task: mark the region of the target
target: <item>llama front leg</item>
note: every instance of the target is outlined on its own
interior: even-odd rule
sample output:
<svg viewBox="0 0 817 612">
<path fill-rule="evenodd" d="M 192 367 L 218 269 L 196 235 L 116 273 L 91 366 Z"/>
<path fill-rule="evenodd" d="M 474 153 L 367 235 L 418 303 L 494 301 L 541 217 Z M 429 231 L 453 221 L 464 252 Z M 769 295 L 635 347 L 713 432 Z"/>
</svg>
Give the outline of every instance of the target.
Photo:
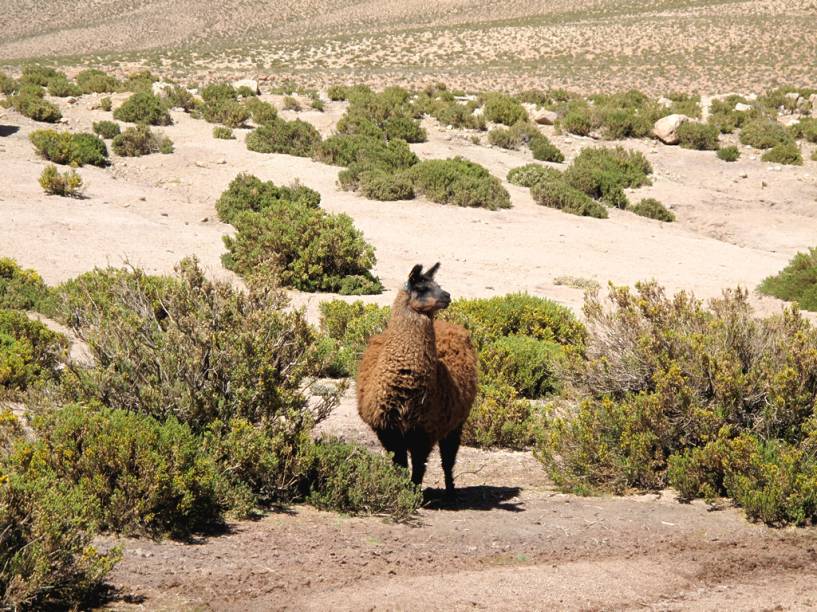
<svg viewBox="0 0 817 612">
<path fill-rule="evenodd" d="M 408 436 L 409 448 L 411 453 L 412 467 L 412 482 L 419 487 L 422 483 L 428 458 L 432 449 L 433 445 L 429 437 L 425 432 L 420 431 L 416 431 Z"/>
<path fill-rule="evenodd" d="M 444 473 L 446 492 L 449 496 L 454 493 L 454 487 L 453 470 L 461 439 L 462 429 L 462 425 L 452 431 L 439 442 L 439 446 L 442 466 Z"/>
<path fill-rule="evenodd" d="M 379 440 L 387 452 L 392 453 L 394 463 L 404 469 L 408 469 L 408 460 L 407 453 L 408 447 L 405 437 L 400 431 L 394 430 L 380 430 L 376 432 Z"/>
</svg>

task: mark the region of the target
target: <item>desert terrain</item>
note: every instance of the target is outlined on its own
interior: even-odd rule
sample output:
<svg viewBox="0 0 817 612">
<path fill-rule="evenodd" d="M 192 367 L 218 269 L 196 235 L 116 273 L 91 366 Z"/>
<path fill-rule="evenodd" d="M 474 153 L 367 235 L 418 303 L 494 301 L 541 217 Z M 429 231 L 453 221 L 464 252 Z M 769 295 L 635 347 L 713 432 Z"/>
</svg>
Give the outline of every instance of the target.
<svg viewBox="0 0 817 612">
<path fill-rule="evenodd" d="M 817 161 L 810 160 L 815 144 L 804 145 L 802 167 L 768 163 L 733 135 L 722 135 L 721 144 L 736 144 L 743 154 L 736 163 L 721 163 L 711 151 L 693 151 L 645 139 L 604 142 L 641 151 L 654 167 L 652 184 L 627 194 L 660 199 L 676 216 L 676 223 L 663 223 L 611 208 L 609 220 L 574 216 L 535 204 L 528 190 L 505 181 L 508 170 L 533 161 L 529 150 L 504 150 L 426 117 L 427 142 L 410 145 L 420 159 L 463 157 L 485 166 L 510 192 L 512 208 L 498 211 L 446 206 L 423 200 L 379 203 L 338 187 L 338 167 L 287 155 L 254 153 L 244 146 L 249 129 L 235 129 L 236 140 L 214 139 L 211 124 L 174 109 L 172 125 L 161 128 L 174 142 L 173 154 L 113 159 L 110 168 L 82 167 L 87 186 L 83 199 L 46 196 L 36 181 L 46 164 L 30 145 L 29 134 L 45 125 L 0 107 L 0 254 L 36 271 L 54 285 L 98 266 L 132 264 L 152 273 L 171 273 L 179 259 L 196 254 L 209 275 L 241 285 L 240 278 L 222 266 L 223 237 L 234 230 L 216 217 L 215 202 L 236 174 L 246 172 L 279 184 L 301 183 L 320 192 L 324 210 L 347 213 L 377 251 L 376 273 L 387 291 L 359 299 L 386 305 L 415 263 L 442 262 L 439 283 L 456 298 L 480 298 L 520 291 L 557 301 L 580 315 L 585 291 L 561 280 L 566 277 L 623 285 L 654 279 L 671 292 L 685 290 L 707 300 L 732 287 L 747 287 L 758 314 L 779 313 L 784 302 L 754 292 L 760 281 L 782 269 L 794 254 L 814 246 L 817 229 Z M 463 448 L 456 468 L 459 497 L 454 503 L 441 500 L 442 474 L 435 451 L 429 464 L 427 503 L 410 524 L 394 523 L 378 516 L 350 517 L 299 505 L 250 521 L 231 522 L 226 533 L 184 542 L 103 536 L 100 545 L 122 544 L 125 556 L 109 577 L 108 610 L 155 610 L 678 609 L 804 610 L 817 608 L 817 531 L 813 528 L 775 528 L 753 523 L 731 505 L 680 504 L 673 491 L 621 497 L 581 497 L 559 493 L 530 452 Z M 181 0 L 126 2 L 81 0 L 71 3 L 0 2 L 5 24 L 0 43 L 0 63 L 15 68 L 29 57 L 56 61 L 71 75 L 84 66 L 105 66 L 122 73 L 142 66 L 186 82 L 248 77 L 261 80 L 262 99 L 282 108 L 282 97 L 265 92 L 266 85 L 289 79 L 320 89 L 337 82 L 413 85 L 437 81 L 471 89 L 557 86 L 589 93 L 635 87 L 657 94 L 680 89 L 709 95 L 758 92 L 776 83 L 815 86 L 817 77 L 817 6 L 808 1 L 660 0 L 644 11 L 638 2 L 603 0 L 539 3 L 468 0 L 381 2 L 196 2 Z M 320 430 L 379 451 L 378 441 L 356 414 L 353 386 Z M 98 109 L 99 93 L 72 98 L 51 98 L 64 114 L 61 129 L 85 132 L 110 114 Z M 282 118 L 306 120 L 328 137 L 347 108 L 347 102 L 326 102 L 324 111 L 279 111 Z M 542 132 L 571 159 L 595 141 L 545 126 Z M 340 296 L 290 291 L 291 302 L 317 324 L 319 302 Z M 130 94 L 112 94 L 114 108 Z"/>
</svg>

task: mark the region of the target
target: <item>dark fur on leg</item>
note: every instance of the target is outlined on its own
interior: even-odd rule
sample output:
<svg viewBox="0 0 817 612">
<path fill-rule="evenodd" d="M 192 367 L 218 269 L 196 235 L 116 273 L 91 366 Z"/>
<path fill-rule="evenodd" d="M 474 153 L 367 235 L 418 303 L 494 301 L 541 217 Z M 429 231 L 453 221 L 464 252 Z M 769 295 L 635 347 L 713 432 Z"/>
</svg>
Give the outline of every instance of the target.
<svg viewBox="0 0 817 612">
<path fill-rule="evenodd" d="M 408 468 L 408 459 L 407 454 L 408 446 L 404 435 L 399 430 L 381 430 L 376 432 L 378 438 L 385 450 L 393 454 L 393 460 L 396 465 L 406 469 Z"/>
<path fill-rule="evenodd" d="M 450 496 L 454 494 L 454 487 L 453 470 L 461 439 L 462 429 L 462 425 L 452 431 L 439 442 L 441 460 L 445 481 L 446 494 Z"/>
</svg>

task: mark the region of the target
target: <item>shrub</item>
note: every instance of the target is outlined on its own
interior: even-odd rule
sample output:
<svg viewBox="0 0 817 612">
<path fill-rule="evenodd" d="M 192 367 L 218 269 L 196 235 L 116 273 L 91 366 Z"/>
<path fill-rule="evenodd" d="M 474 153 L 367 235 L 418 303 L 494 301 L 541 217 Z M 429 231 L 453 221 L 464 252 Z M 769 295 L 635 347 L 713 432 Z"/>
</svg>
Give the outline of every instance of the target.
<svg viewBox="0 0 817 612">
<path fill-rule="evenodd" d="M 370 92 L 355 92 L 350 97 L 350 103 L 346 113 L 339 121 L 336 127 L 337 134 L 361 135 L 393 140 L 399 139 L 411 143 L 426 141 L 426 134 L 415 118 L 410 102 L 410 93 L 400 87 L 391 87 L 378 94 Z"/>
<path fill-rule="evenodd" d="M 256 97 L 258 96 L 258 91 L 254 89 L 247 85 L 242 85 L 238 87 L 237 86 L 236 91 L 237 95 L 243 97 L 243 98 Z"/>
<path fill-rule="evenodd" d="M 199 108 L 200 103 L 186 87 L 177 86 L 173 86 L 164 88 L 162 99 L 165 105 L 169 108 L 180 108 L 189 113 Z"/>
<path fill-rule="evenodd" d="M 36 85 L 43 87 L 47 87 L 48 81 L 59 76 L 65 78 L 65 74 L 57 71 L 53 68 L 37 64 L 30 64 L 23 66 L 20 83 Z"/>
<path fill-rule="evenodd" d="M 59 370 L 67 349 L 67 342 L 64 337 L 50 330 L 38 321 L 30 320 L 23 312 L 10 310 L 0 310 L 0 392 L 10 390 L 24 390 L 30 386 L 57 379 Z"/>
<path fill-rule="evenodd" d="M 530 401 L 520 398 L 512 386 L 506 383 L 490 381 L 486 384 L 481 384 L 469 417 L 463 428 L 462 440 L 464 444 L 480 447 L 498 447 L 522 450 L 532 445 L 535 440 L 537 417 L 535 407 Z"/>
<path fill-rule="evenodd" d="M 807 140 L 808 142 L 817 143 L 817 118 L 811 117 L 801 117 L 797 123 L 789 128 L 791 133 L 794 138 Z"/>
<path fill-rule="evenodd" d="M 398 520 L 407 520 L 417 510 L 422 502 L 422 492 L 412 483 L 406 470 L 395 466 L 389 458 L 372 452 L 359 445 L 346 443 L 332 438 L 319 440 L 312 448 L 312 464 L 308 475 L 309 491 L 306 500 L 315 507 L 356 514 L 387 514 Z"/>
<path fill-rule="evenodd" d="M 557 391 L 560 385 L 556 373 L 556 364 L 562 354 L 562 345 L 550 340 L 541 340 L 528 336 L 509 335 L 500 338 L 480 350 L 480 371 L 482 380 L 501 381 L 512 386 L 520 396 L 530 399 L 537 399 Z"/>
<path fill-rule="evenodd" d="M 583 192 L 592 198 L 606 200 L 609 204 L 622 208 L 626 207 L 626 199 L 622 191 L 623 188 L 634 188 L 650 184 L 648 175 L 652 173 L 652 168 L 648 160 L 640 152 L 627 150 L 622 147 L 610 148 L 598 147 L 600 148 L 584 148 L 563 174 L 564 181 L 570 186 Z"/>
<path fill-rule="evenodd" d="M 121 91 L 128 91 L 137 93 L 142 92 L 152 93 L 152 87 L 153 83 L 160 80 L 148 70 L 134 72 L 129 74 L 120 86 Z"/>
<path fill-rule="evenodd" d="M 529 188 L 542 181 L 560 180 L 562 175 L 560 171 L 538 164 L 531 163 L 523 166 L 511 169 L 506 177 L 509 183 Z"/>
<path fill-rule="evenodd" d="M 270 206 L 288 202 L 307 208 L 318 208 L 321 200 L 320 194 L 316 191 L 299 184 L 295 184 L 291 187 L 277 186 L 271 181 L 264 182 L 252 175 L 240 173 L 231 183 L 216 203 L 216 208 L 220 220 L 226 223 L 231 223 L 238 217 L 241 212 L 250 211 L 259 212 Z"/>
<path fill-rule="evenodd" d="M 103 120 L 98 122 L 93 122 L 93 132 L 105 139 L 111 139 L 120 134 L 121 132 L 119 124 L 112 121 Z"/>
<path fill-rule="evenodd" d="M 77 74 L 75 81 L 84 93 L 109 93 L 117 91 L 120 85 L 116 78 L 97 69 L 86 69 Z"/>
<path fill-rule="evenodd" d="M 323 336 L 321 342 L 324 364 L 322 368 L 323 375 L 334 377 L 354 376 L 363 353 L 371 337 L 383 331 L 387 325 L 391 309 L 357 301 L 350 303 L 338 299 L 320 303 L 320 330 Z"/>
<path fill-rule="evenodd" d="M 332 85 L 327 90 L 327 95 L 331 101 L 341 101 L 350 99 L 353 95 L 363 95 L 372 93 L 371 89 L 365 85 L 355 85 L 351 86 L 337 85 Z"/>
<path fill-rule="evenodd" d="M 310 124 L 300 120 L 288 121 L 278 118 L 267 122 L 252 131 L 246 138 L 246 145 L 249 150 L 261 153 L 278 153 L 304 157 L 310 157 L 321 140 L 319 132 Z"/>
<path fill-rule="evenodd" d="M 557 209 L 572 214 L 580 216 L 587 216 L 602 219 L 608 218 L 608 213 L 606 207 L 579 190 L 569 185 L 562 180 L 544 180 L 536 183 L 531 189 L 531 195 L 537 204 Z"/>
<path fill-rule="evenodd" d="M 700 104 L 700 96 L 696 94 L 687 94 L 679 92 L 674 92 L 667 95 L 667 97 L 672 103 L 670 107 L 669 112 L 673 114 L 679 114 L 694 118 L 700 118 L 702 114 L 702 110 Z"/>
<path fill-rule="evenodd" d="M 209 84 L 202 88 L 200 94 L 205 103 L 227 100 L 236 100 L 238 96 L 238 92 L 236 90 L 231 84 L 223 82 L 218 82 Z"/>
<path fill-rule="evenodd" d="M 531 139 L 529 145 L 534 159 L 541 161 L 560 163 L 565 160 L 563 153 L 543 135 L 539 134 Z"/>
<path fill-rule="evenodd" d="M 708 123 L 714 126 L 722 133 L 732 133 L 736 129 L 741 127 L 748 122 L 763 116 L 763 114 L 758 106 L 752 105 L 752 109 L 745 111 L 738 111 L 734 109 L 738 103 L 746 105 L 750 103 L 747 99 L 736 95 L 732 95 L 722 100 L 715 99 L 711 101 Z"/>
<path fill-rule="evenodd" d="M 719 131 L 715 126 L 691 121 L 683 122 L 678 128 L 677 133 L 680 146 L 684 148 L 699 150 L 718 150 L 718 139 Z"/>
<path fill-rule="evenodd" d="M 630 208 L 631 211 L 640 216 L 667 222 L 671 222 L 675 221 L 675 215 L 670 211 L 659 201 L 653 198 L 646 198 Z"/>
<path fill-rule="evenodd" d="M 83 192 L 83 182 L 81 177 L 75 170 L 71 169 L 61 174 L 53 164 L 49 164 L 44 169 L 39 178 L 39 182 L 44 191 L 49 194 L 54 195 L 73 197 L 80 197 Z"/>
<path fill-rule="evenodd" d="M 586 136 L 593 130 L 593 124 L 589 109 L 585 106 L 577 106 L 570 109 L 560 118 L 559 123 L 560 128 L 566 132 L 581 136 Z"/>
<path fill-rule="evenodd" d="M 284 96 L 282 104 L 284 110 L 297 111 L 301 111 L 302 109 L 300 103 L 294 97 L 290 96 Z"/>
<path fill-rule="evenodd" d="M 758 436 L 765 444 L 780 440 L 798 447 L 808 443 L 809 425 L 817 383 L 817 331 L 794 310 L 760 320 L 753 316 L 746 291 L 725 292 L 722 298 L 711 301 L 708 308 L 684 292 L 668 298 L 656 284 L 637 284 L 637 292 L 611 286 L 612 309 L 604 308 L 595 295 L 588 297 L 584 308 L 589 334 L 582 356 L 574 352 L 567 374 L 585 398 L 576 410 L 549 416 L 537 451 L 559 486 L 586 493 L 601 490 L 624 491 L 633 488 L 662 488 L 667 484 L 668 468 L 674 465 L 674 482 L 688 495 L 692 491 L 733 495 L 741 504 L 747 500 L 727 484 L 721 469 L 730 466 L 728 461 L 719 466 L 709 445 L 718 439 L 731 440 L 744 433 Z M 735 461 L 731 465 L 744 481 L 751 496 L 765 488 L 762 478 L 754 481 L 752 465 Z"/>
<path fill-rule="evenodd" d="M 0 462 L 0 607 L 11 609 L 46 609 L 71 606 L 83 607 L 100 586 L 121 555 L 117 548 L 107 553 L 99 553 L 92 544 L 96 528 L 93 519 L 94 510 L 79 487 L 72 487 L 48 475 L 33 478 L 29 475 L 16 473 Z"/>
<path fill-rule="evenodd" d="M 586 109 L 583 113 L 589 113 L 592 127 L 601 131 L 602 136 L 606 139 L 620 139 L 630 137 L 639 138 L 648 136 L 656 120 L 670 112 L 655 101 L 637 90 L 631 90 L 624 92 L 608 95 L 596 95 L 592 97 L 593 106 Z"/>
<path fill-rule="evenodd" d="M 314 152 L 314 158 L 325 163 L 343 166 L 356 166 L 358 172 L 364 170 L 376 168 L 384 170 L 395 170 L 404 169 L 414 165 L 419 161 L 406 142 L 400 139 L 387 141 L 381 138 L 356 135 L 333 135 L 317 145 Z"/>
<path fill-rule="evenodd" d="M 258 126 L 266 123 L 275 121 L 278 117 L 276 108 L 270 103 L 262 101 L 255 96 L 244 101 L 244 106 L 250 111 L 253 122 Z"/>
<path fill-rule="evenodd" d="M 584 342 L 585 332 L 584 327 L 568 309 L 550 300 L 523 293 L 515 293 L 486 299 L 456 300 L 441 316 L 445 319 L 465 326 L 470 332 L 475 346 L 479 350 L 507 336 L 527 336 L 539 340 L 556 342 L 563 345 L 580 345 Z"/>
<path fill-rule="evenodd" d="M 286 298 L 279 290 L 270 287 L 269 277 L 253 285 L 248 293 L 237 291 L 229 283 L 208 281 L 195 260 L 186 259 L 177 266 L 177 278 L 146 276 L 142 271 L 96 270 L 58 288 L 61 317 L 90 348 L 96 364 L 90 368 L 72 368 L 65 390 L 73 400 L 103 400 L 109 407 L 147 414 L 164 421 L 171 415 L 200 433 L 217 419 L 227 424 L 232 418 L 243 418 L 253 423 L 285 426 L 294 432 L 321 415 L 324 405 L 308 407 L 304 395 L 304 375 L 315 369 L 309 349 L 313 339 L 301 312 L 285 312 Z"/>
<path fill-rule="evenodd" d="M 760 292 L 787 301 L 797 301 L 802 309 L 817 311 L 817 247 L 805 253 L 797 253 L 785 268 L 775 276 L 770 276 L 763 280 L 759 287 Z"/>
<path fill-rule="evenodd" d="M 21 268 L 14 259 L 0 257 L 0 309 L 39 310 L 50 299 L 49 289 L 45 284 L 42 278 L 35 270 Z"/>
<path fill-rule="evenodd" d="M 212 133 L 214 138 L 219 139 L 235 139 L 232 128 L 222 126 L 218 126 L 214 127 Z"/>
<path fill-rule="evenodd" d="M 251 116 L 251 112 L 246 105 L 232 98 L 215 98 L 205 102 L 201 109 L 202 116 L 208 123 L 219 123 L 231 128 L 240 128 Z"/>
<path fill-rule="evenodd" d="M 121 121 L 153 125 L 170 125 L 172 120 L 161 99 L 154 95 L 149 91 L 140 91 L 132 95 L 120 106 L 113 113 L 114 118 Z"/>
<path fill-rule="evenodd" d="M 87 133 L 78 133 L 60 132 L 49 130 L 37 130 L 31 133 L 29 138 L 37 151 L 43 158 L 58 164 L 69 164 L 81 166 L 88 164 L 99 166 L 105 166 L 108 162 L 108 152 L 105 143 L 95 135 Z"/>
<path fill-rule="evenodd" d="M 104 97 L 100 99 L 99 106 L 100 109 L 107 112 L 111 111 L 112 105 L 112 101 L 110 97 Z"/>
<path fill-rule="evenodd" d="M 327 291 L 353 294 L 380 293 L 382 287 L 369 271 L 375 262 L 374 249 L 365 240 L 348 215 L 327 213 L 321 209 L 283 200 L 273 201 L 260 212 L 243 212 L 231 219 L 237 231 L 234 237 L 224 236 L 228 252 L 223 258 L 225 267 L 246 277 L 269 267 L 279 271 L 282 284 L 306 291 Z"/>
<path fill-rule="evenodd" d="M 140 124 L 128 128 L 123 132 L 115 137 L 112 142 L 112 149 L 117 155 L 134 157 L 151 154 L 159 152 L 165 154 L 169 154 L 173 152 L 173 143 L 168 137 L 153 131 L 146 124 Z"/>
<path fill-rule="evenodd" d="M 817 150 L 816 150 L 812 152 L 811 159 L 813 161 L 817 161 Z"/>
<path fill-rule="evenodd" d="M 726 162 L 734 162 L 738 160 L 740 156 L 740 152 L 736 146 L 726 146 L 718 149 L 716 153 L 717 157 L 722 160 Z"/>
<path fill-rule="evenodd" d="M 358 190 L 365 198 L 381 201 L 405 200 L 414 198 L 414 188 L 411 180 L 405 174 L 386 171 L 378 168 L 361 172 L 358 178 Z"/>
<path fill-rule="evenodd" d="M 739 138 L 741 143 L 759 149 L 769 149 L 779 144 L 789 144 L 792 140 L 784 127 L 775 121 L 770 119 L 758 119 L 745 124 L 741 130 Z"/>
<path fill-rule="evenodd" d="M 19 86 L 18 82 L 14 79 L 10 77 L 4 72 L 0 71 L 0 93 L 9 96 L 16 92 Z"/>
<path fill-rule="evenodd" d="M 418 163 L 407 170 L 407 174 L 413 183 L 416 193 L 424 195 L 430 200 L 438 203 L 472 207 L 482 207 L 491 210 L 510 207 L 510 196 L 497 178 L 492 176 L 484 167 L 460 157 L 444 160 L 429 160 Z"/>
<path fill-rule="evenodd" d="M 515 134 L 509 128 L 497 127 L 488 132 L 488 140 L 491 145 L 506 149 L 517 149 L 521 143 Z"/>
<path fill-rule="evenodd" d="M 83 95 L 82 89 L 76 84 L 69 81 L 65 75 L 61 75 L 48 80 L 47 88 L 50 95 L 58 97 L 66 97 Z"/>
<path fill-rule="evenodd" d="M 527 120 L 527 113 L 521 103 L 511 96 L 499 93 L 491 93 L 484 96 L 484 117 L 486 121 L 494 122 L 503 124 L 507 126 L 511 126 L 522 120 Z"/>
<path fill-rule="evenodd" d="M 60 120 L 62 116 L 57 106 L 43 99 L 42 93 L 35 90 L 21 88 L 18 93 L 9 97 L 8 101 L 13 108 L 21 114 L 36 121 L 40 121 L 50 123 L 54 123 Z"/>
<path fill-rule="evenodd" d="M 803 165 L 803 160 L 802 155 L 798 146 L 793 143 L 785 143 L 776 145 L 764 153 L 761 158 L 763 161 L 782 164 L 793 165 Z"/>
<path fill-rule="evenodd" d="M 425 114 L 432 116 L 443 126 L 451 126 L 455 128 L 460 128 L 486 130 L 486 122 L 483 115 L 474 115 L 474 111 L 477 106 L 473 101 L 466 104 L 459 103 L 449 91 L 441 90 L 423 92 L 417 95 L 413 103 L 414 113 L 418 116 Z"/>
</svg>

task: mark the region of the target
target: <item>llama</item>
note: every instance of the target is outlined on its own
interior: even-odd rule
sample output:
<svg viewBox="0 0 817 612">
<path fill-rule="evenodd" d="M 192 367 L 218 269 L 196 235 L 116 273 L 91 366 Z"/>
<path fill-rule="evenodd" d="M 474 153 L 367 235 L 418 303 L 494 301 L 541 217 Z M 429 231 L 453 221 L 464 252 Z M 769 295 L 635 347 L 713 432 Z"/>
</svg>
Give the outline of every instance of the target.
<svg viewBox="0 0 817 612">
<path fill-rule="evenodd" d="M 453 469 L 459 447 L 463 425 L 468 416 L 476 394 L 477 382 L 477 362 L 468 331 L 460 326 L 433 318 L 436 312 L 449 306 L 452 297 L 433 280 L 441 264 L 437 263 L 423 274 L 421 265 L 414 266 L 406 283 L 396 296 L 388 326 L 383 333 L 371 338 L 359 366 L 357 378 L 358 411 L 362 419 L 374 430 L 385 449 L 392 453 L 395 464 L 408 468 L 408 452 L 412 460 L 412 481 L 418 486 L 422 484 L 428 457 L 435 443 L 439 445 L 447 495 L 454 493 Z"/>
</svg>

